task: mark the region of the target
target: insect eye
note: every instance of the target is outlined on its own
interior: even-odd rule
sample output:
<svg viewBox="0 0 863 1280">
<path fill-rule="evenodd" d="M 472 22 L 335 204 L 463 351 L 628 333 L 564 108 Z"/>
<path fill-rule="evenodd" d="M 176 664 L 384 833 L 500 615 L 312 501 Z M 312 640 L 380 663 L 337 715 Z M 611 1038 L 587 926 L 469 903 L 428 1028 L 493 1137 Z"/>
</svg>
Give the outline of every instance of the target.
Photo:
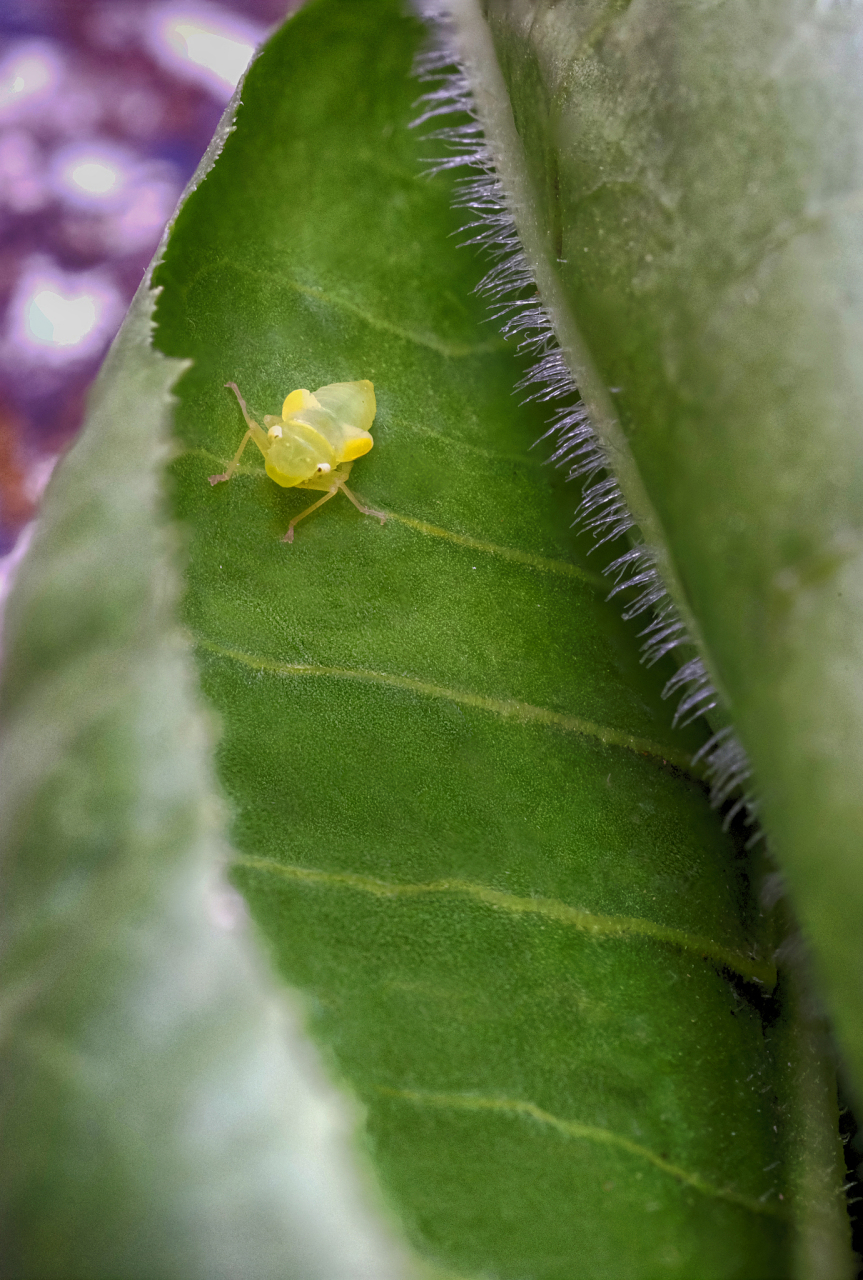
<svg viewBox="0 0 863 1280">
<path fill-rule="evenodd" d="M 330 464 L 326 463 L 321 463 L 317 468 L 317 472 L 325 474 L 330 472 L 331 468 Z"/>
<path fill-rule="evenodd" d="M 267 434 L 269 438 L 273 439 L 282 438 L 283 434 L 282 427 L 275 425 L 270 427 Z"/>
</svg>

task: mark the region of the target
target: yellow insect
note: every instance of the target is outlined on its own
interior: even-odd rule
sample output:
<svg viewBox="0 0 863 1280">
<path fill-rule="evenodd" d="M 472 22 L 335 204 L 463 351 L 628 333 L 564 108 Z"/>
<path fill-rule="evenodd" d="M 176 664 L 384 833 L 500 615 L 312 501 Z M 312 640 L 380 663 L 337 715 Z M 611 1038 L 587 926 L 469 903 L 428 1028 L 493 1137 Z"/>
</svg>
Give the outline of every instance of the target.
<svg viewBox="0 0 863 1280">
<path fill-rule="evenodd" d="M 292 543 L 295 525 L 341 490 L 362 513 L 376 516 L 384 523 L 385 515 L 362 505 L 345 484 L 355 460 L 371 450 L 374 442 L 369 430 L 376 413 L 376 402 L 372 382 L 362 381 L 331 384 L 320 388 L 313 394 L 304 389 L 293 390 L 284 400 L 281 416 L 265 415 L 266 432 L 250 417 L 246 403 L 234 382 L 224 384 L 237 396 L 248 429 L 234 458 L 224 473 L 208 477 L 212 485 L 229 480 L 236 470 L 247 443 L 252 439 L 263 456 L 267 475 L 280 486 L 326 491 L 325 496 L 305 509 L 291 521 L 283 540 Z"/>
</svg>

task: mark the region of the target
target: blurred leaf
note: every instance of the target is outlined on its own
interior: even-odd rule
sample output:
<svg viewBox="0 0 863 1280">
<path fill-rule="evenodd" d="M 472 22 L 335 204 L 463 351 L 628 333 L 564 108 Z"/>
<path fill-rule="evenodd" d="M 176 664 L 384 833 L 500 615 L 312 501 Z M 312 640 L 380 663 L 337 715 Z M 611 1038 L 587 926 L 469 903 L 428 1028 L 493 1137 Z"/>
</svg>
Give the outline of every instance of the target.
<svg viewBox="0 0 863 1280">
<path fill-rule="evenodd" d="M 672 733 L 659 692 L 668 673 L 639 667 L 636 642 L 569 527 L 573 499 L 529 448 L 545 428 L 541 411 L 512 399 L 522 365 L 496 335 L 472 291 L 483 267 L 454 241 L 450 183 L 420 177 L 423 144 L 406 127 L 417 90 L 408 73 L 422 32 L 394 0 L 318 0 L 273 39 L 248 76 L 236 127 L 215 169 L 181 212 L 159 274 L 158 346 L 195 363 L 178 385 L 175 509 L 191 532 L 186 619 L 197 641 L 202 680 L 225 725 L 218 768 L 235 810 L 236 875 L 287 979 L 306 990 L 316 1035 L 368 1108 L 369 1147 L 414 1242 L 456 1273 L 542 1278 L 787 1276 L 792 1218 L 799 1211 L 783 1136 L 806 1109 L 773 1061 L 770 941 L 749 888 L 751 862 L 722 830 L 687 762 L 703 738 L 700 728 Z M 351 481 L 364 501 L 389 513 L 383 528 L 338 497 L 299 527 L 292 547 L 279 539 L 310 495 L 275 487 L 250 451 L 231 483 L 209 487 L 239 444 L 244 424 L 225 382 L 236 381 L 259 420 L 295 388 L 366 377 L 376 384 L 375 450 L 357 463 Z M 834 1157 L 837 1139 L 819 1111 L 815 1127 Z"/>
<path fill-rule="evenodd" d="M 348 1109 L 321 1078 L 315 1058 L 245 932 L 241 901 L 219 874 L 223 858 L 207 761 L 210 742 L 192 689 L 193 673 L 175 622 L 174 536 L 163 521 L 160 491 L 171 386 L 183 366 L 151 351 L 151 299 L 145 287 L 136 301 L 93 392 L 87 426 L 51 482 L 33 545 L 9 603 L 5 627 L 0 754 L 0 843 L 3 849 L 0 957 L 3 1009 L 0 1049 L 0 1269 L 4 1277 L 76 1280 L 233 1278 L 374 1280 L 405 1275 L 399 1252 L 369 1215 L 347 1155 Z"/>
</svg>

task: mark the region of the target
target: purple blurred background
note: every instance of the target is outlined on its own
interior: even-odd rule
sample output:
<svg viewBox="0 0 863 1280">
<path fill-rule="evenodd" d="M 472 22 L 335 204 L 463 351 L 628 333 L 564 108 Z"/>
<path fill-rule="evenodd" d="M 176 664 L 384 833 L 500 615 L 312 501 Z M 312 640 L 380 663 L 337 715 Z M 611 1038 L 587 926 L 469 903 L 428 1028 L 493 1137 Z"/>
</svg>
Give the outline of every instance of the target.
<svg viewBox="0 0 863 1280">
<path fill-rule="evenodd" d="M 0 0 L 0 595 L 22 547 L 20 538 L 56 460 L 80 426 L 86 391 L 138 285 L 180 193 L 199 161 L 253 49 L 294 4 L 289 0 L 130 0 Z"/>
</svg>

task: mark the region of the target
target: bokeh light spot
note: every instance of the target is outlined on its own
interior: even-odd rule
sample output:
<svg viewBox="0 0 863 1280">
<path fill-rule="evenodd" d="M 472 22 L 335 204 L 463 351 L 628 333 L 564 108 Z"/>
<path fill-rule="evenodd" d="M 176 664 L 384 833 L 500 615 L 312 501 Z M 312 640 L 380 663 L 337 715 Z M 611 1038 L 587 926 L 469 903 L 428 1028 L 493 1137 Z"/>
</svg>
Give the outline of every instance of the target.
<svg viewBox="0 0 863 1280">
<path fill-rule="evenodd" d="M 38 256 L 27 263 L 11 298 L 7 315 L 7 335 L 0 351 L 4 364 L 35 369 L 57 369 L 74 361 L 97 357 L 113 335 L 125 309 L 123 297 L 111 276 L 103 270 L 66 272 L 50 259 Z"/>
<path fill-rule="evenodd" d="M 28 313 L 29 330 L 36 341 L 61 346 L 76 346 L 92 331 L 97 322 L 97 298 L 91 294 L 82 294 L 76 297 L 66 297 L 52 290 L 41 290 L 31 301 Z"/>
<path fill-rule="evenodd" d="M 97 160 L 81 161 L 70 170 L 69 177 L 74 184 L 89 194 L 98 195 L 106 194 L 114 189 L 118 185 L 119 175 L 115 168 L 103 162 Z"/>
<path fill-rule="evenodd" d="M 201 86 L 222 100 L 227 101 L 243 74 L 257 46 L 265 35 L 265 29 L 216 6 L 203 3 L 169 3 L 156 5 L 150 10 L 146 36 L 150 49 L 166 69 Z"/>
<path fill-rule="evenodd" d="M 116 207 L 123 200 L 130 177 L 137 163 L 135 155 L 127 149 L 108 142 L 96 140 L 84 144 L 76 143 L 61 148 L 54 156 L 51 167 L 53 187 L 57 196 L 66 203 L 76 207 L 101 211 L 108 207 Z"/>
<path fill-rule="evenodd" d="M 54 46 L 46 41 L 27 41 L 12 47 L 0 63 L 0 119 L 13 115 L 34 100 L 42 100 L 56 91 L 63 74 L 63 62 Z"/>
</svg>

